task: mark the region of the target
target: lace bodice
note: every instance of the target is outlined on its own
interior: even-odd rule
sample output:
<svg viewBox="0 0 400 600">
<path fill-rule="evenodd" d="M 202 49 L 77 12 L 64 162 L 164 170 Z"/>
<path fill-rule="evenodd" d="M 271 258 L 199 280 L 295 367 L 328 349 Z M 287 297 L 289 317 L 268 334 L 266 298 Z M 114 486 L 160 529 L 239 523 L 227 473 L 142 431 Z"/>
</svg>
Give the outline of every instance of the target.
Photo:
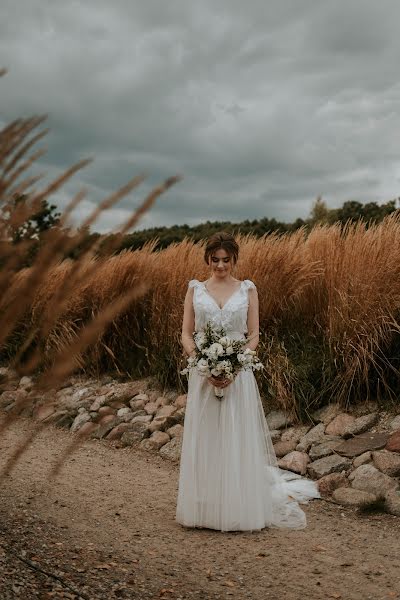
<svg viewBox="0 0 400 600">
<path fill-rule="evenodd" d="M 189 287 L 194 288 L 193 299 L 193 303 L 195 315 L 195 327 L 196 331 L 202 330 L 205 326 L 207 322 L 211 322 L 214 327 L 223 327 L 228 335 L 235 336 L 237 335 L 242 336 L 247 333 L 247 317 L 249 301 L 248 298 L 248 290 L 256 287 L 255 284 L 249 280 L 242 281 L 239 288 L 232 294 L 222 308 L 219 307 L 216 301 L 207 290 L 204 283 L 194 279 L 189 282 Z"/>
</svg>

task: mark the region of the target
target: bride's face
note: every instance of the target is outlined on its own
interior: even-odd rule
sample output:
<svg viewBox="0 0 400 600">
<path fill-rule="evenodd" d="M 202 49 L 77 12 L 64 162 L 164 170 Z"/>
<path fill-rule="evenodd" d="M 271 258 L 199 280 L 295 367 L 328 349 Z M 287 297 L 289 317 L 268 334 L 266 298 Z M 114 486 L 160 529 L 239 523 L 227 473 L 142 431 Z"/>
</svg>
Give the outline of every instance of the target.
<svg viewBox="0 0 400 600">
<path fill-rule="evenodd" d="M 232 260 L 229 254 L 223 249 L 219 249 L 211 255 L 210 263 L 211 273 L 219 278 L 223 278 L 227 276 L 231 273 L 232 269 Z"/>
</svg>

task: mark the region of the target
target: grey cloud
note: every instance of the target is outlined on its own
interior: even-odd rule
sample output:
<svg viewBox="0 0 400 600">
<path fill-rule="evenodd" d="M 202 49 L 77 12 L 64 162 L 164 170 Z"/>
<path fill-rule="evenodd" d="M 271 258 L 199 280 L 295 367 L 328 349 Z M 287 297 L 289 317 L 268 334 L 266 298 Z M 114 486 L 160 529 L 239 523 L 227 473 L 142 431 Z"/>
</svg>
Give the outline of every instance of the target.
<svg viewBox="0 0 400 600">
<path fill-rule="evenodd" d="M 99 231 L 115 226 L 154 184 L 175 173 L 182 173 L 185 180 L 166 194 L 141 226 L 149 226 L 215 219 L 235 221 L 266 216 L 288 221 L 307 215 L 314 197 L 321 193 L 332 207 L 350 199 L 386 201 L 398 193 L 399 165 L 396 134 L 400 123 L 398 64 L 400 50 L 397 29 L 400 7 L 397 1 L 345 0 L 325 4 L 314 0 L 227 1 L 194 3 L 172 0 L 168 3 L 136 0 L 69 2 L 38 0 L 2 1 L 0 22 L 0 48 L 3 62 L 11 71 L 0 83 L 2 98 L 2 121 L 34 113 L 49 113 L 50 131 L 46 164 L 53 175 L 83 157 L 93 156 L 96 160 L 55 198 L 62 207 L 68 195 L 85 185 L 89 190 L 87 203 L 80 208 L 79 218 L 100 200 L 138 172 L 149 172 L 149 179 L 143 188 L 99 221 Z"/>
</svg>

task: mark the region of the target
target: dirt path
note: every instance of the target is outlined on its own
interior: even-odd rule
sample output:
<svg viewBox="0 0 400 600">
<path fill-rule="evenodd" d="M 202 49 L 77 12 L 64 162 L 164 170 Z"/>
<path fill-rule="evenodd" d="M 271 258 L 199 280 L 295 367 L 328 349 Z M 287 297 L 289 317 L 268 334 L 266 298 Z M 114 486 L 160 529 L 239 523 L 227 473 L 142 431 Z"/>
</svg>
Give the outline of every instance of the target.
<svg viewBox="0 0 400 600">
<path fill-rule="evenodd" d="M 104 442 L 88 441 L 66 463 L 58 478 L 49 485 L 46 478 L 51 464 L 71 440 L 71 434 L 54 428 L 43 431 L 2 486 L 0 502 L 0 600 L 19 598 L 23 600 L 65 598 L 78 599 L 77 591 L 90 600 L 110 600 L 114 598 L 203 599 L 231 598 L 305 600 L 323 599 L 380 600 L 400 597 L 400 519 L 386 514 L 363 515 L 324 501 L 314 501 L 305 507 L 308 520 L 307 529 L 297 531 L 271 529 L 253 533 L 225 533 L 184 528 L 174 521 L 179 467 L 140 450 L 114 448 Z M 24 422 L 7 431 L 0 442 L 0 461 L 3 465 L 10 451 L 28 428 L 30 423 Z M 37 572 L 37 566 L 50 574 Z M 50 573 L 57 575 L 62 581 L 53 578 Z"/>
</svg>

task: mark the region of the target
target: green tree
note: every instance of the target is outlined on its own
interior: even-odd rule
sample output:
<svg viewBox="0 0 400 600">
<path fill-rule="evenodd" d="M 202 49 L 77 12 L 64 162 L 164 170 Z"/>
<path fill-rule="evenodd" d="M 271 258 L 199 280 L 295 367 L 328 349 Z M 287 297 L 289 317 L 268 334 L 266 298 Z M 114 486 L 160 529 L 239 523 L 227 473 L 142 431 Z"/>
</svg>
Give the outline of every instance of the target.
<svg viewBox="0 0 400 600">
<path fill-rule="evenodd" d="M 57 207 L 53 204 L 49 204 L 46 199 L 42 199 L 37 207 L 33 205 L 31 200 L 28 195 L 23 194 L 16 196 L 2 207 L 0 211 L 0 220 L 5 226 L 5 237 L 15 244 L 24 240 L 39 240 L 42 233 L 53 227 L 58 226 L 60 219 L 60 213 L 56 212 Z"/>
</svg>

